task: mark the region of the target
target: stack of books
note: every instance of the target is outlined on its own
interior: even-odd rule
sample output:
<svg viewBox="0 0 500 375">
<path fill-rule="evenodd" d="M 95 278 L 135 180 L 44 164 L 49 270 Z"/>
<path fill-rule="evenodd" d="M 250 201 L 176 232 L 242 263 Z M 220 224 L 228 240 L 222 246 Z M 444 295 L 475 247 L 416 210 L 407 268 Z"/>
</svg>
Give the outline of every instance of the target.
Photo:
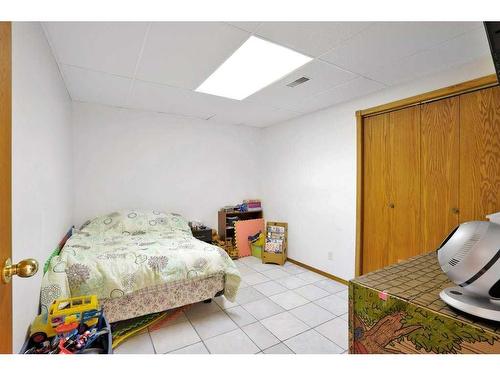
<svg viewBox="0 0 500 375">
<path fill-rule="evenodd" d="M 280 226 L 268 226 L 267 237 L 266 235 L 265 251 L 271 253 L 283 253 L 283 244 L 285 237 L 285 228 Z"/>
<path fill-rule="evenodd" d="M 241 204 L 242 211 L 250 211 L 248 212 L 257 211 L 261 211 L 262 209 L 261 201 L 258 199 L 251 199 L 247 200 L 244 200 L 242 206 Z"/>
</svg>

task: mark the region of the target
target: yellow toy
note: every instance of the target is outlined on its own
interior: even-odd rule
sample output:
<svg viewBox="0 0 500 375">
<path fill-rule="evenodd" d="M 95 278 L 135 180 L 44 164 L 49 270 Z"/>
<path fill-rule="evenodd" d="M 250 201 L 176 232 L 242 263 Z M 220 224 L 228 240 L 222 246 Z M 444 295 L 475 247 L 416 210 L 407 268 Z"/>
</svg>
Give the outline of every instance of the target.
<svg viewBox="0 0 500 375">
<path fill-rule="evenodd" d="M 64 326 L 68 327 L 72 326 L 81 327 L 85 330 L 89 327 L 96 325 L 102 313 L 96 295 L 83 296 L 66 299 L 60 299 L 56 300 L 52 303 L 46 316 L 43 314 L 37 316 L 32 323 L 30 329 L 30 339 L 35 343 L 40 343 L 58 334 L 58 329 Z"/>
</svg>

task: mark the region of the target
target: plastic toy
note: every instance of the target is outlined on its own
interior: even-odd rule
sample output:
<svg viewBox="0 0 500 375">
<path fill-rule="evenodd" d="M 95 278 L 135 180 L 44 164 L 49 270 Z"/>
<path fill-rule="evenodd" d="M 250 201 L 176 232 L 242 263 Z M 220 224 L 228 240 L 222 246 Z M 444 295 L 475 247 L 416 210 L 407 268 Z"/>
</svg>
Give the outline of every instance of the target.
<svg viewBox="0 0 500 375">
<path fill-rule="evenodd" d="M 67 337 L 75 333 L 81 333 L 96 325 L 102 313 L 96 295 L 90 296 L 83 296 L 66 299 L 55 300 L 50 307 L 47 315 L 42 314 L 37 316 L 32 323 L 30 329 L 30 339 L 34 344 L 39 344 L 45 341 L 49 338 L 60 334 Z"/>
</svg>

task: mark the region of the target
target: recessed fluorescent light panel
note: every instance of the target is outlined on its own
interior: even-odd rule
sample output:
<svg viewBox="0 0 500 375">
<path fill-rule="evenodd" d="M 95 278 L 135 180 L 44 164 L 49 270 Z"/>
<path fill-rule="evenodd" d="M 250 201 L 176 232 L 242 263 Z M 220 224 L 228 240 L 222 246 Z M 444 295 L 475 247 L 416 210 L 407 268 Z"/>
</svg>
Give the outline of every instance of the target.
<svg viewBox="0 0 500 375">
<path fill-rule="evenodd" d="M 195 90 L 195 91 L 239 100 L 241 100 L 258 91 L 312 60 L 311 58 L 287 48 L 264 40 L 253 36 L 252 36 L 237 50 L 211 75 Z"/>
</svg>

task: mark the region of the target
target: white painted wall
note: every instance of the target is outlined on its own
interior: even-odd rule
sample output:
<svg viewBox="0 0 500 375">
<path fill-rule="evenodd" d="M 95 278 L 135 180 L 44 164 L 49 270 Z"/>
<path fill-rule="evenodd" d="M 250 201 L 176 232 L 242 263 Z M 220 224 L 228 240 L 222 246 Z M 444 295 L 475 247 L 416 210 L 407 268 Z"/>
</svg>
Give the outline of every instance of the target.
<svg viewBox="0 0 500 375">
<path fill-rule="evenodd" d="M 355 111 L 422 93 L 493 73 L 494 69 L 490 57 L 468 65 L 398 87 L 392 88 L 358 99 L 263 129 L 263 149 L 261 162 L 265 174 L 261 188 L 266 220 L 285 221 L 289 223 L 289 257 L 342 278 L 349 279 L 354 276 L 355 254 L 356 182 L 356 128 Z M 329 252 L 333 254 L 329 261 Z"/>
<path fill-rule="evenodd" d="M 243 199 L 258 196 L 260 166 L 257 157 L 261 130 L 252 127 L 214 125 L 204 121 L 156 113 L 114 108 L 84 103 L 73 103 L 74 138 L 75 214 L 75 223 L 79 225 L 89 218 L 118 209 L 135 207 L 144 208 L 158 208 L 181 214 L 190 220 L 200 220 L 214 228 L 217 224 L 217 211 L 221 206 L 239 202 Z"/>
<path fill-rule="evenodd" d="M 57 66 L 39 23 L 23 23 L 15 22 L 12 26 L 13 71 L 12 170 L 13 260 L 18 261 L 25 258 L 36 258 L 41 266 L 72 224 L 72 155 L 71 102 Z M 29 279 L 13 278 L 13 328 L 14 338 L 13 347 L 16 352 L 21 348 L 29 324 L 37 313 L 42 272 L 41 268 L 37 275 Z"/>
</svg>

